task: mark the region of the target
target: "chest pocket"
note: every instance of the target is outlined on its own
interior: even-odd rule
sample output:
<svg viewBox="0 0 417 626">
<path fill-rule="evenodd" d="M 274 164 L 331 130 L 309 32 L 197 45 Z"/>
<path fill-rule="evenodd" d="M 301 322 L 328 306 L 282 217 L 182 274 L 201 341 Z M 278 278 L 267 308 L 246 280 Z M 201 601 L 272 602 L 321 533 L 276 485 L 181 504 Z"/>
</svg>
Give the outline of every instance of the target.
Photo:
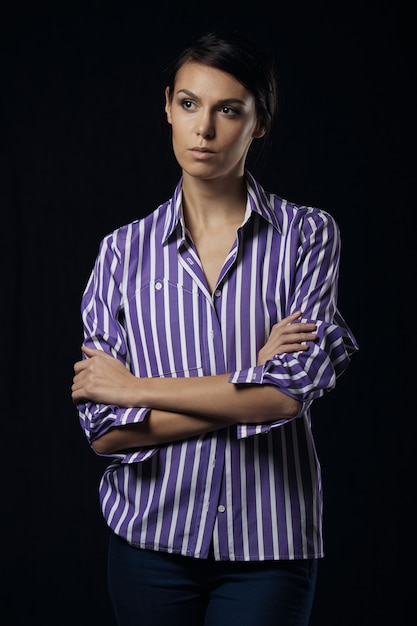
<svg viewBox="0 0 417 626">
<path fill-rule="evenodd" d="M 203 299 L 196 288 L 188 289 L 181 285 L 162 279 L 156 279 L 145 285 L 130 298 L 125 309 L 125 325 L 128 343 L 132 356 L 132 370 L 138 376 L 175 376 L 198 375 L 202 368 L 206 347 L 205 330 L 207 326 L 205 309 Z"/>
</svg>

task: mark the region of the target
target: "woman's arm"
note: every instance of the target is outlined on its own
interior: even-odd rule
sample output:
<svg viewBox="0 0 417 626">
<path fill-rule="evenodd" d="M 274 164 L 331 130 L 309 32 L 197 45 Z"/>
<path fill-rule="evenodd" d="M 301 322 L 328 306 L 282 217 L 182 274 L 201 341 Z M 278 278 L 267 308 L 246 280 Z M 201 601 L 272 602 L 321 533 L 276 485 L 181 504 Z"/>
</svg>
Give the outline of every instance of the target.
<svg viewBox="0 0 417 626">
<path fill-rule="evenodd" d="M 96 452 L 105 454 L 137 447 L 158 445 L 169 442 L 181 440 L 214 431 L 235 423 L 265 423 L 294 417 L 298 413 L 299 403 L 270 385 L 235 385 L 228 382 L 228 375 L 187 378 L 171 378 L 139 379 L 126 372 L 133 379 L 125 386 L 126 398 L 131 394 L 131 398 L 147 406 L 155 406 L 142 422 L 113 428 L 92 443 Z M 176 412 L 169 408 L 173 406 L 178 407 Z"/>
<path fill-rule="evenodd" d="M 115 404 L 126 407 L 150 407 L 164 411 L 178 412 L 207 418 L 246 423 L 262 422 L 291 417 L 298 403 L 271 386 L 255 385 L 236 385 L 229 383 L 229 374 L 186 378 L 138 378 L 131 374 L 121 362 L 99 350 L 83 348 L 89 359 L 80 362 L 76 365 L 77 373 L 74 379 L 72 398 L 76 401 L 87 400 L 111 405 Z"/>
<path fill-rule="evenodd" d="M 154 446 L 198 436 L 224 428 L 228 425 L 227 419 L 218 420 L 152 409 L 142 422 L 129 424 L 112 428 L 93 442 L 92 446 L 97 453 L 106 455 L 114 453 L 149 446 Z"/>
<path fill-rule="evenodd" d="M 152 411 L 142 423 L 113 428 L 93 443 L 97 452 L 107 453 L 122 449 L 163 443 L 210 432 L 234 423 L 261 423 L 291 418 L 297 414 L 299 403 L 270 385 L 237 385 L 229 383 L 229 374 L 224 375 L 186 378 L 138 378 L 132 375 L 121 362 L 102 351 L 83 347 L 83 352 L 88 358 L 77 362 L 74 367 L 75 373 L 72 389 L 72 398 L 75 403 L 85 400 L 128 407 L 152 407 Z M 302 313 L 295 313 L 274 326 L 268 340 L 259 353 L 258 364 L 263 363 L 277 353 L 308 350 L 307 341 L 315 341 L 315 324 L 293 323 Z"/>
</svg>

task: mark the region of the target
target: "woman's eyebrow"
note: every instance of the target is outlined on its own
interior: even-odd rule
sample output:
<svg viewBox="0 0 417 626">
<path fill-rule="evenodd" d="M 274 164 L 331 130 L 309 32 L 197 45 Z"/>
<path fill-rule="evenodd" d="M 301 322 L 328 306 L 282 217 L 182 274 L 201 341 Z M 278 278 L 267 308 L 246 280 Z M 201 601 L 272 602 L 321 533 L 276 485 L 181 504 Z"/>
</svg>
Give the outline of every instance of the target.
<svg viewBox="0 0 417 626">
<path fill-rule="evenodd" d="M 246 106 L 246 102 L 238 98 L 225 98 L 227 99 L 222 99 L 218 101 L 217 101 L 216 105 L 224 105 L 239 104 L 243 106 Z M 177 91 L 177 95 L 183 94 L 195 100 L 200 100 L 200 99 L 197 95 L 190 91 L 186 89 L 181 89 Z"/>
</svg>

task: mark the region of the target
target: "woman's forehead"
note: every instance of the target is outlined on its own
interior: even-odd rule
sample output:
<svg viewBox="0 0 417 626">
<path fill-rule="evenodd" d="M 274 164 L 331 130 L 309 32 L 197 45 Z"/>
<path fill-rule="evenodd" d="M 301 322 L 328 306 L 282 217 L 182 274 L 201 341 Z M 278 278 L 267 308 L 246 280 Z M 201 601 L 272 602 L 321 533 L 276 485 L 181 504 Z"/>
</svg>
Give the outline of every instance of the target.
<svg viewBox="0 0 417 626">
<path fill-rule="evenodd" d="M 251 94 L 242 83 L 241 83 L 230 74 L 221 70 L 202 63 L 192 61 L 186 63 L 178 70 L 175 81 L 175 94 L 183 90 L 191 92 L 198 97 L 210 95 L 219 99 L 228 99 L 235 98 L 244 101 L 253 98 Z"/>
</svg>

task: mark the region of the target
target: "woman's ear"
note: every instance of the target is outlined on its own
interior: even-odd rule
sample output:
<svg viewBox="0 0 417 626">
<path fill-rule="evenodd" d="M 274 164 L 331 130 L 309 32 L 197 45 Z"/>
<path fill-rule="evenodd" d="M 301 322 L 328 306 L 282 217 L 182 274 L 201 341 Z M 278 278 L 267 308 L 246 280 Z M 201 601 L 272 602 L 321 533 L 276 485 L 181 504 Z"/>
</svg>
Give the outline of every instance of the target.
<svg viewBox="0 0 417 626">
<path fill-rule="evenodd" d="M 262 125 L 258 124 L 253 134 L 253 138 L 256 139 L 262 138 L 265 134 L 265 129 Z"/>
<path fill-rule="evenodd" d="M 171 101 L 169 95 L 170 97 L 169 87 L 166 87 L 165 92 L 165 111 L 167 116 L 167 120 L 170 125 L 172 123 L 171 112 Z"/>
</svg>

